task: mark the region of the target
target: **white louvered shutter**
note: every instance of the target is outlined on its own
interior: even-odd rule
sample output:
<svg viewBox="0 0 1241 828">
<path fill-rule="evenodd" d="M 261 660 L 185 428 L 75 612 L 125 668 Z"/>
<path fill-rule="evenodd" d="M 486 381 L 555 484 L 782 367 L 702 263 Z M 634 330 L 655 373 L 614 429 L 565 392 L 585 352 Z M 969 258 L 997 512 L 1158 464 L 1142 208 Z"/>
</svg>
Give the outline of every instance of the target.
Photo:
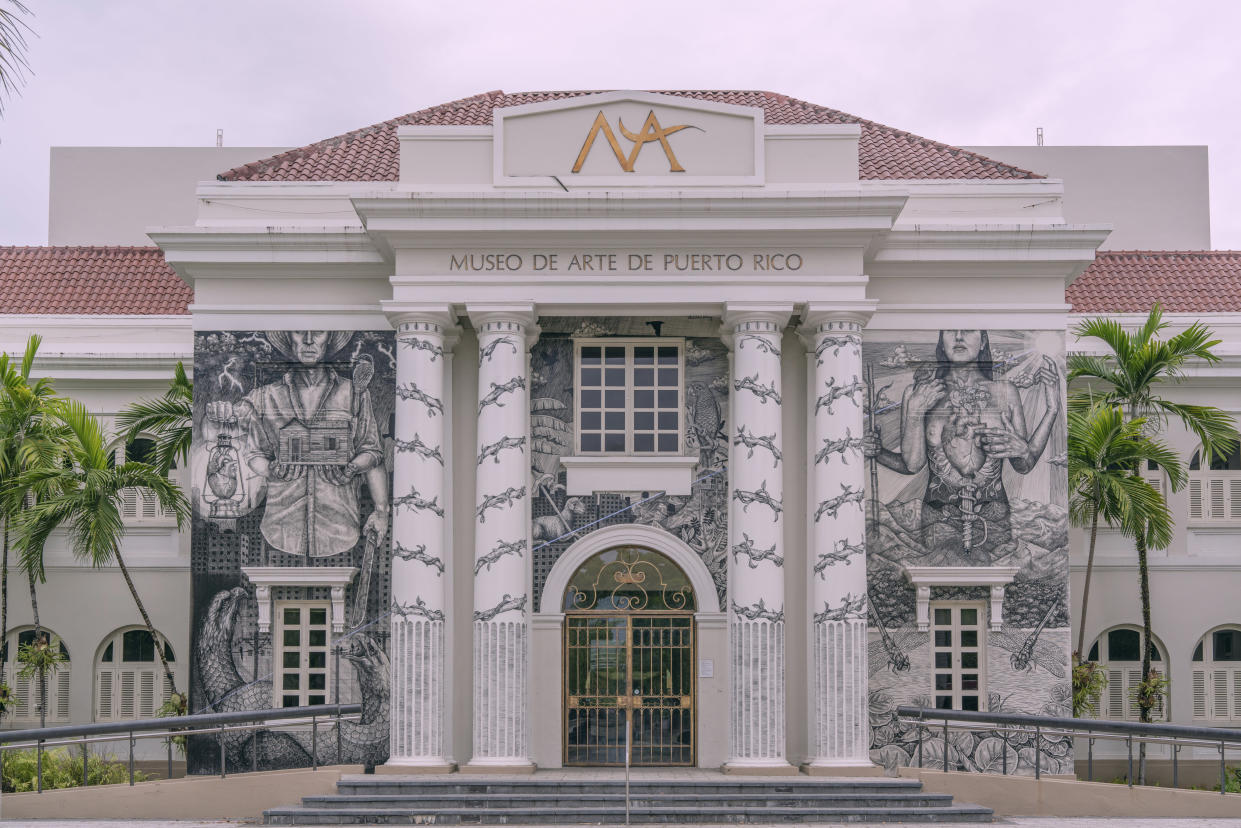
<svg viewBox="0 0 1241 828">
<path fill-rule="evenodd" d="M 121 490 L 122 518 L 130 520 L 134 519 L 139 515 L 138 502 L 138 490 L 133 487 L 128 487 Z"/>
<path fill-rule="evenodd" d="M 1108 695 L 1107 710 L 1107 718 L 1116 719 L 1124 719 L 1126 715 L 1125 708 L 1125 702 L 1126 698 L 1123 678 L 1124 674 L 1122 670 L 1108 670 L 1108 680 L 1107 691 Z"/>
<path fill-rule="evenodd" d="M 1209 486 L 1210 508 L 1209 519 L 1218 520 L 1225 518 L 1226 515 L 1224 502 L 1225 494 L 1224 480 L 1217 478 L 1208 480 Z"/>
<path fill-rule="evenodd" d="M 114 716 L 114 671 L 109 669 L 103 669 L 97 671 L 96 716 L 98 720 L 111 720 Z"/>
<path fill-rule="evenodd" d="M 1140 711 L 1137 700 L 1132 691 L 1141 685 L 1141 670 L 1126 670 L 1125 694 L 1128 705 L 1128 718 L 1134 721 L 1138 720 Z"/>
<path fill-rule="evenodd" d="M 55 695 L 55 716 L 58 721 L 65 722 L 70 721 L 70 668 L 68 664 L 64 664 L 55 677 L 56 690 Z"/>
<path fill-rule="evenodd" d="M 1229 696 L 1228 689 L 1229 671 L 1217 669 L 1211 672 L 1212 700 L 1211 711 L 1213 719 L 1229 719 Z"/>
<path fill-rule="evenodd" d="M 1202 480 L 1197 478 L 1192 478 L 1189 482 L 1189 515 L 1191 519 L 1204 519 L 1203 506 Z"/>
<path fill-rule="evenodd" d="M 1241 719 L 1241 669 L 1230 670 L 1232 679 L 1231 710 L 1232 718 L 1237 719 Z"/>
<path fill-rule="evenodd" d="M 1229 492 L 1229 509 L 1228 518 L 1231 520 L 1241 520 L 1241 478 L 1231 478 L 1227 481 Z"/>
<path fill-rule="evenodd" d="M 1195 669 L 1192 673 L 1193 709 L 1193 717 L 1196 719 L 1203 719 L 1207 718 L 1207 705 L 1206 670 Z"/>
<path fill-rule="evenodd" d="M 143 670 L 138 673 L 138 718 L 149 718 L 155 715 L 156 704 L 155 698 L 156 676 L 153 670 Z"/>
<path fill-rule="evenodd" d="M 119 672 L 120 684 L 120 701 L 118 714 L 120 718 L 133 718 L 135 714 L 135 701 L 136 679 L 135 670 L 123 670 Z"/>
<path fill-rule="evenodd" d="M 32 678 L 16 675 L 15 680 L 11 685 L 19 700 L 15 713 L 15 717 L 25 719 L 35 714 L 37 705 L 37 694 L 36 683 Z"/>
</svg>

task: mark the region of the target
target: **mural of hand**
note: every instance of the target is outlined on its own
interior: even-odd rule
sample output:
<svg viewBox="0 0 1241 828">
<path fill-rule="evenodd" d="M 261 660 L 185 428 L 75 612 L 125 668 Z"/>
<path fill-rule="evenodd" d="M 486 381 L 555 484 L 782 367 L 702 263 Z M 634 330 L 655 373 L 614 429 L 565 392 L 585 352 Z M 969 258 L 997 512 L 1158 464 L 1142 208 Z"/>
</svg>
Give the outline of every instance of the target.
<svg viewBox="0 0 1241 828">
<path fill-rule="evenodd" d="M 868 459 L 876 457 L 882 449 L 882 440 L 881 435 L 878 429 L 868 429 L 865 433 L 862 438 L 861 446 L 864 457 Z"/>
<path fill-rule="evenodd" d="M 1042 388 L 1045 403 L 1049 411 L 1058 411 L 1060 398 L 1061 384 L 1060 373 L 1056 362 L 1045 354 L 1042 358 L 1042 363 L 1035 378 Z"/>
<path fill-rule="evenodd" d="M 237 425 L 237 418 L 233 403 L 230 401 L 215 401 L 207 403 L 206 411 L 206 415 L 208 419 L 219 427 L 224 428 Z"/>
<path fill-rule="evenodd" d="M 381 542 L 387 531 L 389 518 L 389 512 L 387 508 L 377 506 L 366 519 L 363 528 L 362 536 L 376 545 Z"/>
<path fill-rule="evenodd" d="M 933 379 L 927 382 L 915 385 L 910 395 L 909 404 L 913 412 L 923 414 L 935 406 L 947 393 L 946 383 L 940 379 Z"/>
<path fill-rule="evenodd" d="M 1029 448 L 1026 442 L 1017 433 L 1010 416 L 1007 412 L 1002 415 L 1002 427 L 986 427 L 978 428 L 975 433 L 981 438 L 983 449 L 991 456 L 1001 458 L 1025 458 L 1029 452 Z"/>
</svg>

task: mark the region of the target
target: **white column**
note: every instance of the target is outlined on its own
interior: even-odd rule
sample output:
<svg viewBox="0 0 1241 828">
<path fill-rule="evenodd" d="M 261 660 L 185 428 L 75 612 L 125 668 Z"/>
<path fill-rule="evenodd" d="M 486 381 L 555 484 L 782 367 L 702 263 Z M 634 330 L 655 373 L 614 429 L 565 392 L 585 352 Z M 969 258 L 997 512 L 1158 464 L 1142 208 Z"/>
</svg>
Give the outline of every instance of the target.
<svg viewBox="0 0 1241 828">
<path fill-rule="evenodd" d="M 527 304 L 466 307 L 479 339 L 474 574 L 473 754 L 468 768 L 517 771 L 534 769 L 529 757 L 528 708 L 528 654 L 531 570 L 530 555 L 530 463 L 527 347 L 537 336 L 534 307 Z"/>
<path fill-rule="evenodd" d="M 861 354 L 861 330 L 870 313 L 809 306 L 803 316 L 802 333 L 810 352 L 812 385 L 808 395 L 811 438 L 809 520 L 808 577 L 810 581 L 810 728 L 808 769 L 871 765 L 869 754 L 867 639 L 867 591 L 865 545 L 865 464 L 862 453 L 864 387 Z"/>
<path fill-rule="evenodd" d="M 452 414 L 447 396 L 451 351 L 459 336 L 451 309 L 443 305 L 388 312 L 396 330 L 397 372 L 393 473 L 392 600 L 390 658 L 391 667 L 390 756 L 387 764 L 427 771 L 453 770 L 447 729 L 445 624 L 451 587 L 446 569 L 451 551 L 448 546 L 448 422 Z"/>
<path fill-rule="evenodd" d="M 782 332 L 793 310 L 791 305 L 729 303 L 725 308 L 723 333 L 732 348 L 730 484 L 728 581 L 730 668 L 730 728 L 728 772 L 797 773 L 786 757 L 785 617 L 781 357 Z"/>
</svg>

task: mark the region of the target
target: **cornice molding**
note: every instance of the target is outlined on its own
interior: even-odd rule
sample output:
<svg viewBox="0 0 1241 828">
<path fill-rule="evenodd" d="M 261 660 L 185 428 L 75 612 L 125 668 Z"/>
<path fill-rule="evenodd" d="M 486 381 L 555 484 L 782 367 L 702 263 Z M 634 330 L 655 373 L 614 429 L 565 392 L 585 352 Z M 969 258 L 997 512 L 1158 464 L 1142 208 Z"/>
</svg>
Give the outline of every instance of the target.
<svg viewBox="0 0 1241 828">
<path fill-rule="evenodd" d="M 810 192 L 718 189 L 705 193 L 685 193 L 673 190 L 552 192 L 523 190 L 474 193 L 378 193 L 351 199 L 369 233 L 381 235 L 432 236 L 447 232 L 501 231 L 591 233 L 631 230 L 668 230 L 667 221 L 676 220 L 678 231 L 730 232 L 747 229 L 880 231 L 889 229 L 905 205 L 906 195 L 898 193 L 870 194 L 854 184 Z"/>
</svg>

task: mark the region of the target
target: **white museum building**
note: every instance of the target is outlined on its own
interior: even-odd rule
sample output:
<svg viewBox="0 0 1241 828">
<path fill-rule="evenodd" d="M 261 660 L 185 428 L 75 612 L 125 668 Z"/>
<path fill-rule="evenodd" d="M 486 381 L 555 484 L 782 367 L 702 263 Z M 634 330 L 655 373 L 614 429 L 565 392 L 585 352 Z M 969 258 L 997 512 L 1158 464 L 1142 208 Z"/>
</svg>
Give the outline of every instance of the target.
<svg viewBox="0 0 1241 828">
<path fill-rule="evenodd" d="M 1161 300 L 1174 326 L 1202 319 L 1220 335 L 1222 363 L 1196 367 L 1170 393 L 1241 413 L 1241 255 L 1210 250 L 1205 148 L 958 148 L 772 92 L 481 93 L 296 149 L 54 148 L 48 248 L 0 248 L 0 347 L 15 353 L 31 332 L 45 337 L 36 370 L 110 422 L 129 401 L 162 393 L 178 361 L 193 369 L 195 442 L 191 464 L 174 472 L 194 506 L 185 532 L 138 490 L 127 500 L 125 553 L 196 712 L 362 701 L 363 716 L 344 733 L 349 760 L 430 772 L 621 764 L 630 719 L 634 762 L 772 773 L 829 773 L 912 762 L 914 734 L 894 716 L 897 704 L 1065 715 L 1085 544 L 1067 520 L 1064 360 L 1080 317 L 1103 314 L 1134 322 Z M 1164 716 L 1176 721 L 1241 726 L 1241 457 L 1200 468 L 1192 438 L 1172 428 L 1167 437 L 1191 464 L 1189 487 L 1168 496 L 1178 523 L 1173 547 L 1152 555 L 1155 645 L 1172 684 Z M 39 601 L 43 624 L 63 640 L 71 661 L 48 696 L 49 724 L 151 716 L 163 681 L 119 572 L 91 569 L 54 537 Z M 1113 677 L 1101 716 L 1136 719 L 1128 694 L 1140 645 L 1135 556 L 1122 536 L 1103 531 L 1086 632 Z M 308 763 L 304 743 L 253 738 L 190 744 L 189 769 Z M 30 628 L 28 596 L 10 580 L 9 652 Z M 1069 742 L 1046 740 L 1042 771 L 1072 772 Z M 3 726 L 37 723 L 35 704 L 24 701 Z M 118 456 L 142 458 L 147 442 L 117 443 Z M 965 763 L 984 734 L 958 745 Z"/>
</svg>

